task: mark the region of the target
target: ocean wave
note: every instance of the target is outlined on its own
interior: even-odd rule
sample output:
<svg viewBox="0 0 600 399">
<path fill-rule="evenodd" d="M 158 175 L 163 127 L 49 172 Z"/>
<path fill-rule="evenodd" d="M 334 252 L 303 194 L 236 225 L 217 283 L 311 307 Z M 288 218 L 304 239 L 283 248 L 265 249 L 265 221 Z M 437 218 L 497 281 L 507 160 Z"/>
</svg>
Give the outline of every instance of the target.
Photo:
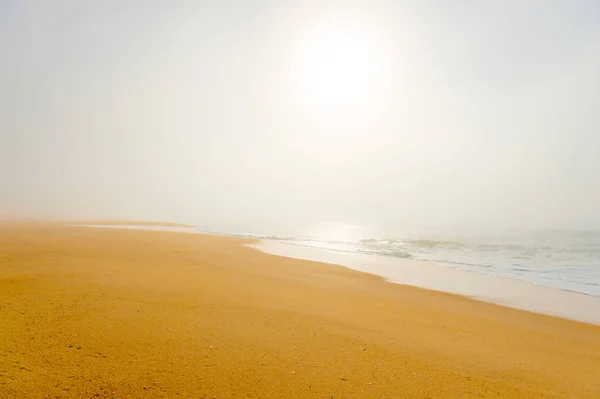
<svg viewBox="0 0 600 399">
<path fill-rule="evenodd" d="M 411 246 L 431 249 L 436 248 L 460 248 L 465 247 L 463 243 L 451 241 L 442 240 L 420 239 L 411 239 L 403 242 Z"/>
<path fill-rule="evenodd" d="M 330 242 L 307 240 L 300 240 L 297 239 L 293 240 L 280 240 L 282 242 L 293 245 L 313 248 L 338 252 L 364 254 L 369 255 L 386 256 L 406 259 L 414 257 L 410 253 L 399 250 L 391 250 L 371 249 L 355 246 L 348 245 L 347 243 L 341 242 Z"/>
</svg>

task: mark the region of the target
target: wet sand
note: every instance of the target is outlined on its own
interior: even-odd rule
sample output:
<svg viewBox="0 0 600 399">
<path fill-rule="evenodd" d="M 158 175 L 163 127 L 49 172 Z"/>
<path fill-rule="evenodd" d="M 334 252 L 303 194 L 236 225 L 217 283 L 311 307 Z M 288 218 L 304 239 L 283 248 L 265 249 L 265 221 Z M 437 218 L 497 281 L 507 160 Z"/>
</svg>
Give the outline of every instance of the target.
<svg viewBox="0 0 600 399">
<path fill-rule="evenodd" d="M 252 241 L 235 238 L 166 232 L 87 228 L 53 224 L 0 222 L 0 398 L 214 398 L 378 398 L 537 397 L 600 398 L 600 327 L 493 305 L 457 296 L 386 282 L 381 278 L 332 265 L 268 255 L 242 245 Z"/>
</svg>

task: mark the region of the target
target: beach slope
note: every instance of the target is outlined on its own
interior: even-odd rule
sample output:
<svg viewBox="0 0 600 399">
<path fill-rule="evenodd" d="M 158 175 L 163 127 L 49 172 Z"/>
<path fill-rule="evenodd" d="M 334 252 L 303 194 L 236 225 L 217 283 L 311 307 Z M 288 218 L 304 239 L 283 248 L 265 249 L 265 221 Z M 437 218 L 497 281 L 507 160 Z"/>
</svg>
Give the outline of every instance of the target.
<svg viewBox="0 0 600 399">
<path fill-rule="evenodd" d="M 242 246 L 250 241 L 236 238 L 166 232 L 71 227 L 59 224 L 1 222 L 0 227 L 0 398 L 454 398 L 489 397 L 600 398 L 600 327 L 502 307 L 458 296 L 385 282 L 382 278 L 331 265 L 273 256 Z"/>
</svg>

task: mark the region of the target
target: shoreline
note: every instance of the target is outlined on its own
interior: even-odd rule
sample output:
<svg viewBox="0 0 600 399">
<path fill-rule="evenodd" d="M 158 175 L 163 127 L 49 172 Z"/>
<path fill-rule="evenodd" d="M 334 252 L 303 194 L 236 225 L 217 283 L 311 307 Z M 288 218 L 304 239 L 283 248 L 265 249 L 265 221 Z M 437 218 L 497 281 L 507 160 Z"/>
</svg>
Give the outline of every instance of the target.
<svg viewBox="0 0 600 399">
<path fill-rule="evenodd" d="M 391 283 L 405 285 L 462 296 L 475 300 L 502 306 L 594 325 L 600 325 L 600 298 L 593 295 L 546 286 L 524 281 L 451 268 L 426 261 L 329 250 L 258 238 L 250 238 L 258 242 L 246 246 L 268 254 L 290 258 L 327 263 L 378 276 Z M 192 226 L 154 223 L 141 225 L 119 224 L 113 221 L 109 223 L 76 226 L 94 228 L 108 228 L 176 232 L 229 237 L 239 237 L 222 233 L 205 232 Z"/>
<path fill-rule="evenodd" d="M 520 280 L 504 278 L 450 268 L 425 261 L 345 252 L 301 246 L 296 246 L 292 244 L 261 240 L 259 243 L 246 245 L 265 253 L 285 257 L 333 264 L 361 272 L 378 276 L 391 283 L 410 286 L 467 297 L 471 299 L 502 306 L 594 325 L 600 325 L 600 298 L 592 295 L 545 286 Z"/>
<path fill-rule="evenodd" d="M 600 327 L 490 304 L 451 294 L 386 282 L 383 278 L 331 264 L 274 256 L 244 246 L 257 241 L 232 237 L 123 229 L 98 229 L 54 225 L 0 226 L 0 348 L 0 397 L 12 398 L 151 397 L 248 397 L 273 398 L 324 397 L 389 398 L 520 397 L 596 398 L 600 392 L 597 373 L 600 362 Z"/>
</svg>

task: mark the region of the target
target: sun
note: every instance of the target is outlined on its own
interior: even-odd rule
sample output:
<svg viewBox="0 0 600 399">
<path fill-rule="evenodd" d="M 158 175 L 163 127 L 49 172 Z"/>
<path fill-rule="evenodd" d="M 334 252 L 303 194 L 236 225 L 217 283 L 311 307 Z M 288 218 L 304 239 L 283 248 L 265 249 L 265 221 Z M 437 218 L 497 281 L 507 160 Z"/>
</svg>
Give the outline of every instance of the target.
<svg viewBox="0 0 600 399">
<path fill-rule="evenodd" d="M 364 106 L 377 88 L 379 83 L 379 66 L 378 48 L 370 33 L 355 27 L 339 26 L 333 26 L 322 29 L 311 36 L 304 44 L 299 52 L 295 66 L 296 86 L 303 100 L 322 111 L 351 110 L 357 107 Z"/>
</svg>

